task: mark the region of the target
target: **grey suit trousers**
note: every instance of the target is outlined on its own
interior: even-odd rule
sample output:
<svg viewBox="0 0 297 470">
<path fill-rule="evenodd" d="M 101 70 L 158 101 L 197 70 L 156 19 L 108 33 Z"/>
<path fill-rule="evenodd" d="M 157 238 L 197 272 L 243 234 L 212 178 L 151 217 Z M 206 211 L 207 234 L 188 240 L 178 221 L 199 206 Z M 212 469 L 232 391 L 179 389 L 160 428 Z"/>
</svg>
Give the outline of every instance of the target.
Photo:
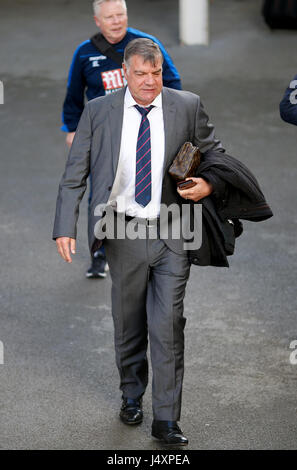
<svg viewBox="0 0 297 470">
<path fill-rule="evenodd" d="M 182 387 L 184 368 L 184 328 L 186 321 L 183 315 L 183 301 L 190 268 L 187 254 L 177 254 L 170 250 L 160 238 L 150 239 L 150 227 L 143 226 L 146 239 L 105 239 L 104 244 L 112 281 L 112 313 L 114 322 L 116 362 L 120 376 L 120 388 L 123 393 L 123 397 L 136 398 L 144 394 L 148 381 L 148 372 L 147 349 L 149 336 L 153 377 L 152 382 L 152 402 L 154 419 L 163 420 L 180 420 Z"/>
</svg>

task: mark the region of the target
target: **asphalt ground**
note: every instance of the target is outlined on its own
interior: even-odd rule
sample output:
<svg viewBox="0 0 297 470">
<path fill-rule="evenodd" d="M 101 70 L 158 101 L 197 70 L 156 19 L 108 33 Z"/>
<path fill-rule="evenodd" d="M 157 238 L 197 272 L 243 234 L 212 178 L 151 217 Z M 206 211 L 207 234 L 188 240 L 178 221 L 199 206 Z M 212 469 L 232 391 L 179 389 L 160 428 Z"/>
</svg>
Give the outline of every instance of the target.
<svg viewBox="0 0 297 470">
<path fill-rule="evenodd" d="M 192 267 L 185 303 L 186 329 L 185 372 L 181 426 L 190 441 L 188 449 L 295 449 L 297 441 L 296 404 L 297 366 L 290 363 L 290 343 L 297 338 L 296 315 L 296 224 L 296 128 L 279 119 L 278 104 L 288 83 L 296 73 L 296 31 L 270 31 L 260 17 L 260 0 L 212 0 L 211 5 L 211 41 L 209 47 L 180 45 L 178 39 L 178 2 L 174 0 L 128 0 L 130 25 L 158 36 L 168 49 L 182 76 L 183 88 L 199 94 L 228 152 L 241 160 L 254 172 L 274 213 L 274 218 L 260 223 L 244 222 L 244 233 L 237 241 L 235 254 L 230 259 L 230 268 Z M 4 83 L 4 104 L 0 106 L 1 157 L 0 162 L 1 193 L 0 244 L 1 250 L 0 339 L 4 346 L 4 364 L 0 366 L 0 449 L 160 449 L 150 436 L 152 415 L 150 384 L 144 399 L 145 418 L 141 426 L 128 428 L 119 421 L 120 394 L 114 356 L 110 296 L 111 280 L 87 281 L 83 275 L 89 264 L 86 230 L 87 204 L 83 200 L 78 230 L 78 250 L 72 265 L 65 264 L 57 254 L 51 236 L 57 190 L 67 154 L 60 126 L 61 107 L 64 97 L 68 68 L 76 46 L 96 31 L 89 2 L 71 1 L 2 0 L 0 19 L 0 78 Z"/>
</svg>

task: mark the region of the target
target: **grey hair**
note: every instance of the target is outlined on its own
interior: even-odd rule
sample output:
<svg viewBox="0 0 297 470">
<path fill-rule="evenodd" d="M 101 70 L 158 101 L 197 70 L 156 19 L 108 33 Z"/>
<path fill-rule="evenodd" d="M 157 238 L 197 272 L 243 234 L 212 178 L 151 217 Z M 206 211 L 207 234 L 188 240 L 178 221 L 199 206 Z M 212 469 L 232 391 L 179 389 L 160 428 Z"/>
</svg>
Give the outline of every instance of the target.
<svg viewBox="0 0 297 470">
<path fill-rule="evenodd" d="M 94 14 L 97 18 L 100 12 L 100 6 L 104 3 L 117 2 L 121 3 L 126 10 L 127 12 L 127 8 L 126 1 L 124 0 L 97 0 L 93 1 L 93 8 Z"/>
<path fill-rule="evenodd" d="M 124 63 L 128 70 L 130 63 L 130 58 L 135 55 L 139 55 L 143 58 L 144 62 L 150 62 L 154 67 L 158 58 L 160 58 L 162 63 L 164 59 L 161 51 L 159 47 L 155 42 L 150 39 L 146 38 L 138 38 L 129 42 L 124 51 Z"/>
</svg>

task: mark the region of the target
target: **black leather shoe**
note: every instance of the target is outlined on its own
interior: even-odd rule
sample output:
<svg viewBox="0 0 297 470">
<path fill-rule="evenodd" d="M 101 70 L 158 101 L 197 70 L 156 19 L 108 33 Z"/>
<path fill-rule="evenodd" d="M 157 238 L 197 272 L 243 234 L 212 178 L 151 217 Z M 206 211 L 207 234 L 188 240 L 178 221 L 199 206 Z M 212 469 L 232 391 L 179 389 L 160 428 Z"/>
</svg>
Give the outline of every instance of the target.
<svg viewBox="0 0 297 470">
<path fill-rule="evenodd" d="M 164 445 L 183 446 L 188 445 L 188 440 L 183 434 L 176 421 L 160 421 L 154 420 L 152 426 L 152 436 L 157 439 L 161 441 Z"/>
<path fill-rule="evenodd" d="M 123 423 L 130 425 L 140 424 L 141 423 L 143 418 L 142 403 L 142 399 L 140 397 L 139 399 L 123 398 L 122 406 L 120 411 L 120 415 L 119 416 Z"/>
</svg>

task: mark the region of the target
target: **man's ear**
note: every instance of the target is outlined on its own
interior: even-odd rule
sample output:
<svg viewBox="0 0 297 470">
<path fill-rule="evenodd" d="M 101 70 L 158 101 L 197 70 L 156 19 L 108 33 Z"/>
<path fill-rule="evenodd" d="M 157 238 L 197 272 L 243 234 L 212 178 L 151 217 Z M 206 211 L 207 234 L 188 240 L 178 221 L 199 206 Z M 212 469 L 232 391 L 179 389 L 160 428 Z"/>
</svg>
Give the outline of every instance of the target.
<svg viewBox="0 0 297 470">
<path fill-rule="evenodd" d="M 125 79 L 127 80 L 127 68 L 125 64 L 126 63 L 122 63 L 122 66 L 124 74 Z"/>
<path fill-rule="evenodd" d="M 99 19 L 95 16 L 93 17 L 95 22 L 95 23 L 98 28 L 100 28 L 100 23 Z"/>
</svg>

